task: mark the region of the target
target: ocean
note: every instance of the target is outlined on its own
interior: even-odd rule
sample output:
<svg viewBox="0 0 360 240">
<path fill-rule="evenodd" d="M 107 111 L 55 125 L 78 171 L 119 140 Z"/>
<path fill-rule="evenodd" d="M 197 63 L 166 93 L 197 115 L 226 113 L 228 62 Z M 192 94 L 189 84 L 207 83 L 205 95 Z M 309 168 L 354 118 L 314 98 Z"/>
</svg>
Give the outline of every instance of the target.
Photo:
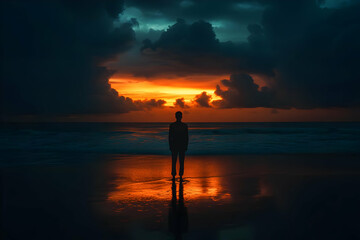
<svg viewBox="0 0 360 240">
<path fill-rule="evenodd" d="M 180 181 L 179 176 L 173 182 L 171 174 L 172 163 L 168 146 L 168 123 L 28 123 L 2 125 L 0 132 L 0 203 L 2 211 L 0 228 L 0 238 L 7 239 L 168 239 L 315 239 L 359 239 L 360 185 L 360 123 L 188 123 L 190 139 L 189 148 L 185 161 L 184 181 Z"/>
<path fill-rule="evenodd" d="M 189 142 L 188 155 L 275 154 L 324 153 L 360 153 L 360 122 L 355 122 L 307 122 L 303 123 L 188 123 L 189 129 Z M 26 123 L 15 123 L 2 126 L 0 132 L 0 151 L 5 152 L 33 151 L 42 152 L 100 153 L 121 154 L 149 154 L 164 155 L 169 154 L 168 139 L 168 123 Z"/>
</svg>

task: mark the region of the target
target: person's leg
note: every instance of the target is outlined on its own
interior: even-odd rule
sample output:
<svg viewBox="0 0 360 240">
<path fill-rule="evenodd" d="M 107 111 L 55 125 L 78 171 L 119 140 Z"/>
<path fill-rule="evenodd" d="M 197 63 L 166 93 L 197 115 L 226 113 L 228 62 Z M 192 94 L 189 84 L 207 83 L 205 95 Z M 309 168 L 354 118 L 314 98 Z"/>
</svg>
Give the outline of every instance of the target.
<svg viewBox="0 0 360 240">
<path fill-rule="evenodd" d="M 172 171 L 171 173 L 174 178 L 176 175 L 176 165 L 178 152 L 176 151 L 172 151 Z"/>
<path fill-rule="evenodd" d="M 179 173 L 180 177 L 182 177 L 184 173 L 184 165 L 185 151 L 181 151 L 180 150 L 179 155 L 180 170 Z"/>
</svg>

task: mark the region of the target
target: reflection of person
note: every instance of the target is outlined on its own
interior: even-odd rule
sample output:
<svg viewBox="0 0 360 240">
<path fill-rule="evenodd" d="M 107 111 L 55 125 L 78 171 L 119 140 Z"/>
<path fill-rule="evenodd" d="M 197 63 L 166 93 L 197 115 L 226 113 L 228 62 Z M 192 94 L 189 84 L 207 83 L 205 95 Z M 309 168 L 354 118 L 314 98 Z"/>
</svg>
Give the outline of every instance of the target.
<svg viewBox="0 0 360 240">
<path fill-rule="evenodd" d="M 180 182 L 179 191 L 179 200 L 177 203 L 176 190 L 176 184 L 174 180 L 172 183 L 172 197 L 169 214 L 169 230 L 175 235 L 175 239 L 182 239 L 182 235 L 183 233 L 187 232 L 188 226 L 188 218 L 187 209 L 184 203 L 183 192 L 183 184 L 184 183 Z"/>
<path fill-rule="evenodd" d="M 181 122 L 182 116 L 182 112 L 179 111 L 175 113 L 176 121 L 176 122 L 171 123 L 169 129 L 169 146 L 172 153 L 172 171 L 171 173 L 174 179 L 176 175 L 176 168 L 177 156 L 179 155 L 180 170 L 179 173 L 181 180 L 184 172 L 184 165 L 185 151 L 187 150 L 188 144 L 188 127 L 186 123 Z"/>
</svg>

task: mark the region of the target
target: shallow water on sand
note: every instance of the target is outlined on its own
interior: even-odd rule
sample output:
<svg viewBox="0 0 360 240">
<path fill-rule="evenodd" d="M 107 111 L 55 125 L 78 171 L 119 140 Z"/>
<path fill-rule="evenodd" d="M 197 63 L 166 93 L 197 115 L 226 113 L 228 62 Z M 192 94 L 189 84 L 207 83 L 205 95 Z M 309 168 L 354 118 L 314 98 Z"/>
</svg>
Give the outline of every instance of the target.
<svg viewBox="0 0 360 240">
<path fill-rule="evenodd" d="M 86 158 L 59 164 L 54 161 L 42 162 L 37 165 L 23 165 L 3 167 L 1 184 L 2 202 L 2 231 L 5 239 L 249 239 L 354 239 L 359 238 L 360 190 L 360 166 L 358 155 L 316 155 L 252 155 L 230 156 L 190 156 L 186 158 L 184 182 L 176 181 L 172 182 L 170 176 L 170 157 L 159 155 L 101 155 L 73 156 L 77 158 Z"/>
</svg>

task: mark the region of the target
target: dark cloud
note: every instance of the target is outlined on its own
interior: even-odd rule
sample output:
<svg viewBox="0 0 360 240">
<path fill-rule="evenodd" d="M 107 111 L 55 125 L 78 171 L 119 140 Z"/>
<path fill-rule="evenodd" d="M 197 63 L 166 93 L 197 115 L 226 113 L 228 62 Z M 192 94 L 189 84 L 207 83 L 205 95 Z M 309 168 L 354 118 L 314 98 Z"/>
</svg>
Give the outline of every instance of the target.
<svg viewBox="0 0 360 240">
<path fill-rule="evenodd" d="M 197 74 L 222 74 L 237 70 L 233 52 L 232 53 L 231 47 L 235 46 L 231 43 L 221 43 L 217 38 L 210 23 L 203 21 L 197 21 L 191 24 L 182 19 L 177 19 L 176 23 L 163 32 L 157 41 L 145 40 L 141 49 L 144 59 L 141 61 L 148 61 L 150 65 L 157 64 L 157 68 L 151 67 L 137 68 L 132 71 L 133 75 L 142 75 L 148 77 L 156 76 L 160 74 L 181 75 L 192 73 Z"/>
<path fill-rule="evenodd" d="M 153 0 L 149 1 L 145 0 L 126 0 L 126 2 L 125 2 L 127 7 L 137 7 L 142 9 L 157 10 L 162 10 L 173 7 L 177 6 L 177 3 L 181 2 L 178 0 Z"/>
<path fill-rule="evenodd" d="M 195 96 L 195 97 L 194 101 L 196 102 L 198 106 L 203 107 L 209 107 L 207 108 L 211 107 L 210 105 L 211 95 L 208 95 L 205 91 L 200 94 Z"/>
<path fill-rule="evenodd" d="M 131 72 L 136 76 L 142 76 L 151 77 L 162 74 L 182 75 L 191 74 L 210 74 L 221 75 L 244 71 L 252 73 L 260 73 L 272 75 L 275 65 L 274 57 L 267 45 L 262 27 L 256 24 L 249 25 L 248 29 L 251 34 L 247 43 L 220 42 L 216 37 L 213 27 L 210 23 L 200 20 L 190 24 L 182 19 L 177 19 L 176 23 L 163 32 L 157 41 L 144 40 L 142 49 L 143 59 L 139 61 L 149 62 L 149 65 L 157 64 L 158 67 L 146 67 L 142 68 L 138 67 Z"/>
<path fill-rule="evenodd" d="M 152 108 L 161 108 L 167 102 L 165 101 L 160 99 L 158 100 L 154 99 L 146 100 L 134 100 L 128 97 L 120 96 L 116 98 L 115 97 L 115 101 L 113 105 L 108 106 L 107 104 L 109 103 L 109 99 L 104 99 L 104 101 L 97 101 L 98 107 L 102 107 L 103 111 L 101 112 L 109 113 L 116 112 L 121 113 L 140 110 L 148 110 Z M 105 108 L 109 107 L 109 109 Z"/>
<path fill-rule="evenodd" d="M 357 92 L 360 87 L 360 73 L 357 69 L 358 61 L 360 54 L 360 4 L 355 2 L 335 8 L 325 8 L 314 0 L 292 1 L 273 1 L 257 1 L 265 7 L 261 23 L 248 25 L 249 36 L 247 42 L 243 43 L 222 42 L 218 41 L 210 24 L 201 20 L 190 25 L 180 20 L 161 35 L 160 40 L 144 42 L 143 52 L 145 57 L 174 66 L 164 70 L 177 72 L 177 65 L 180 74 L 234 74 L 229 81 L 222 81 L 228 90 L 217 89 L 217 93 L 225 99 L 221 102 L 216 103 L 223 107 L 319 108 L 340 107 L 360 107 L 360 96 Z M 259 89 L 248 74 L 260 74 L 265 76 L 267 88 Z M 196 28 L 195 34 L 188 34 Z M 157 74 L 148 72 L 139 74 Z"/>
<path fill-rule="evenodd" d="M 103 113 L 114 112 L 121 113 L 144 108 L 161 106 L 161 102 L 135 102 L 127 98 L 119 97 L 117 92 L 109 86 L 108 79 L 113 72 L 101 66 L 106 61 L 127 50 L 132 47 L 135 40 L 135 36 L 132 27 L 137 21 L 124 22 L 115 26 L 114 22 L 119 14 L 123 9 L 123 2 L 114 0 L 100 1 L 73 1 L 69 0 L 47 1 L 21 1 L 16 0 L 2 2 L 2 36 L 1 43 L 2 47 L 1 114 L 51 114 L 74 113 Z"/>
<path fill-rule="evenodd" d="M 144 109 L 159 108 L 163 107 L 163 105 L 167 102 L 165 101 L 160 99 L 160 100 L 151 99 L 149 100 L 138 100 L 134 101 L 134 102 L 137 107 L 137 109 Z"/>
<path fill-rule="evenodd" d="M 249 34 L 246 29 L 247 25 L 251 23 L 259 23 L 264 7 L 259 2 L 243 0 L 231 0 L 217 1 L 213 0 L 205 1 L 201 0 L 161 1 L 152 1 L 126 0 L 126 8 L 123 14 L 123 18 L 127 19 L 132 16 L 138 18 L 141 28 L 136 30 L 137 36 L 143 35 L 143 31 L 147 31 L 152 28 L 159 30 L 166 30 L 167 26 L 172 25 L 177 18 L 185 19 L 189 22 L 194 22 L 201 20 L 212 23 L 218 38 L 223 41 L 244 42 Z M 143 38 L 138 39 L 143 40 Z"/>
<path fill-rule="evenodd" d="M 219 41 L 217 40 L 211 24 L 207 22 L 203 21 L 198 21 L 191 24 L 187 24 L 185 20 L 181 19 L 177 19 L 176 23 L 168 28 L 167 31 L 163 32 L 158 40 L 153 44 L 150 40 L 145 40 L 143 49 L 149 48 L 155 50 L 162 49 L 176 53 L 182 52 L 189 53 L 204 53 L 215 52 L 219 46 Z"/>
<path fill-rule="evenodd" d="M 264 7 L 257 1 L 247 0 L 225 0 L 221 1 L 215 0 L 173 0 L 158 0 L 154 1 L 140 0 L 126 0 L 126 6 L 138 8 L 148 14 L 155 12 L 159 15 L 166 16 L 169 18 L 179 17 L 180 18 L 185 18 L 193 21 L 194 20 L 202 19 L 207 21 L 212 20 L 233 20 L 245 22 L 246 24 L 258 20 Z"/>
<path fill-rule="evenodd" d="M 360 17 L 358 13 L 360 9 L 360 4 L 336 9 L 324 9 L 319 7 L 315 1 L 306 0 L 293 5 L 288 1 L 281 1 L 269 7 L 264 13 L 262 22 L 264 35 L 251 35 L 250 43 L 258 41 L 257 45 L 259 49 L 265 49 L 264 57 L 271 56 L 275 64 L 273 69 L 274 73 L 274 81 L 270 87 L 276 92 L 276 101 L 280 104 L 285 102 L 289 106 L 299 108 L 354 107 L 360 107 L 360 98 L 357 92 L 360 86 L 360 73 L 356 70 L 357 66 L 356 60 L 360 53 Z M 261 55 L 258 60 L 262 61 Z"/>
<path fill-rule="evenodd" d="M 266 107 L 271 107 L 276 104 L 272 102 L 274 98 L 273 94 L 269 88 L 265 87 L 259 88 L 258 84 L 255 84 L 251 76 L 244 74 L 235 74 L 230 76 L 230 80 L 222 80 L 221 82 L 228 90 L 222 90 L 218 84 L 216 88 L 215 94 L 221 97 L 223 99 L 214 101 L 213 100 L 213 104 L 219 107 L 224 108 L 243 108 Z"/>
<path fill-rule="evenodd" d="M 184 98 L 178 98 L 180 99 L 176 99 L 175 103 L 174 101 L 174 106 L 176 107 L 185 108 L 189 108 L 188 104 L 187 106 L 184 100 Z"/>
</svg>

